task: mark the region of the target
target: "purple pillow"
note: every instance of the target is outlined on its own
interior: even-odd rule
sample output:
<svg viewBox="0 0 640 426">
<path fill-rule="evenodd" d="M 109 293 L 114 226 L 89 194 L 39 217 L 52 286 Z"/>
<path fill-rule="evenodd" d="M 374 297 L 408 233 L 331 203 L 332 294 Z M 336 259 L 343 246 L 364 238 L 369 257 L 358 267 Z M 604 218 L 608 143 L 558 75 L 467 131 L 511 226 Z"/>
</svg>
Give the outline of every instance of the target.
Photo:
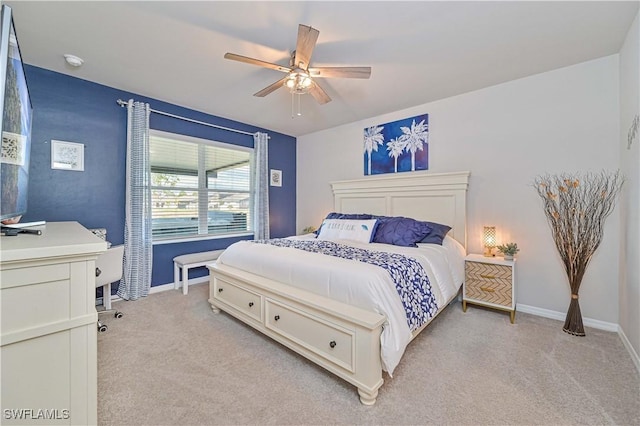
<svg viewBox="0 0 640 426">
<path fill-rule="evenodd" d="M 403 217 L 378 217 L 378 226 L 372 242 L 390 244 L 408 247 L 417 247 L 417 243 L 424 239 L 431 231 L 431 227 L 425 222 L 416 221 L 415 219 Z"/>
<path fill-rule="evenodd" d="M 446 235 L 451 229 L 451 227 L 447 225 L 431 222 L 424 222 L 431 230 L 419 243 L 430 243 L 435 244 L 442 245 L 444 239 Z"/>
</svg>

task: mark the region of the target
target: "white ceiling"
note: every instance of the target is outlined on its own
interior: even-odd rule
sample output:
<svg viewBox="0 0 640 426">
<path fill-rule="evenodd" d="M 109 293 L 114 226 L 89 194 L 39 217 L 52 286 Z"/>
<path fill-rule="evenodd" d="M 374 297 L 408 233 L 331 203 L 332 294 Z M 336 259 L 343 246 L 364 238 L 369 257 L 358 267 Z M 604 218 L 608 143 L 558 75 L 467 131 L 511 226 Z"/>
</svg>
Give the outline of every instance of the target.
<svg viewBox="0 0 640 426">
<path fill-rule="evenodd" d="M 541 1 L 537 2 L 433 1 L 390 2 L 376 1 L 329 2 L 167 1 L 47 2 L 2 0 L 13 8 L 15 27 L 25 63 L 226 118 L 296 136 L 391 112 L 542 72 L 617 53 L 638 11 L 639 1 Z M 311 26 L 321 31 L 310 66 L 372 66 L 371 79 L 317 79 L 333 101 L 319 106 L 309 94 L 301 98 L 302 117 L 291 118 L 291 95 L 283 88 L 261 99 L 251 95 L 284 76 L 278 71 L 224 59 L 223 54 L 230 52 L 288 66 L 289 52 L 294 51 L 299 23 Z M 62 56 L 68 52 L 84 59 L 83 67 L 75 69 L 66 64 Z"/>
</svg>

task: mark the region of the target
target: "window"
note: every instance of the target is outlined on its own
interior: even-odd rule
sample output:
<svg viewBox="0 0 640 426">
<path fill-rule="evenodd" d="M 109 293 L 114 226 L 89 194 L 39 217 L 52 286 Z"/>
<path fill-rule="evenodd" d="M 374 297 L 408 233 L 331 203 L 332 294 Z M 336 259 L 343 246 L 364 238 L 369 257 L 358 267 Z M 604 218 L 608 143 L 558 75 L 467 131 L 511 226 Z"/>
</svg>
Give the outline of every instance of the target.
<svg viewBox="0 0 640 426">
<path fill-rule="evenodd" d="M 251 165 L 252 149 L 243 147 L 157 131 L 150 131 L 151 192 L 152 200 L 152 233 L 154 241 L 168 239 L 236 234 L 251 232 Z"/>
</svg>

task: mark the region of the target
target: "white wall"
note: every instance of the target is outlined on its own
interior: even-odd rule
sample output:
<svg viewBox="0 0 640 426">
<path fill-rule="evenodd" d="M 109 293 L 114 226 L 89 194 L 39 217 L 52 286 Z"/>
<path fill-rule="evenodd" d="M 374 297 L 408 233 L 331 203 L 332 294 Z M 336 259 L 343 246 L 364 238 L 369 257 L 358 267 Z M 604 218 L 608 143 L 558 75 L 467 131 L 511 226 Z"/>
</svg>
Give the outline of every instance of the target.
<svg viewBox="0 0 640 426">
<path fill-rule="evenodd" d="M 622 225 L 621 242 L 620 275 L 621 275 L 619 301 L 620 306 L 619 323 L 624 334 L 633 348 L 636 354 L 640 354 L 640 253 L 639 249 L 640 237 L 639 217 L 640 203 L 640 133 L 636 138 L 629 150 L 627 140 L 633 117 L 640 112 L 640 32 L 639 15 L 637 15 L 620 52 L 620 142 L 621 166 L 626 176 L 626 180 L 621 203 L 621 221 Z"/>
<path fill-rule="evenodd" d="M 518 303 L 565 313 L 570 302 L 570 290 L 537 194 L 532 186 L 533 177 L 542 173 L 613 170 L 619 167 L 619 81 L 618 54 L 599 59 L 361 121 L 299 137 L 297 153 L 297 230 L 312 225 L 318 226 L 325 214 L 333 209 L 330 181 L 363 177 L 363 128 L 428 112 L 430 125 L 429 168 L 434 172 L 470 170 L 471 176 L 468 198 L 468 252 L 481 253 L 480 235 L 483 225 L 495 225 L 502 242 L 516 241 L 521 249 L 518 261 Z M 618 265 L 620 216 L 617 210 L 607 221 L 604 239 L 584 278 L 580 293 L 580 303 L 584 317 L 612 323 L 618 323 Z"/>
</svg>

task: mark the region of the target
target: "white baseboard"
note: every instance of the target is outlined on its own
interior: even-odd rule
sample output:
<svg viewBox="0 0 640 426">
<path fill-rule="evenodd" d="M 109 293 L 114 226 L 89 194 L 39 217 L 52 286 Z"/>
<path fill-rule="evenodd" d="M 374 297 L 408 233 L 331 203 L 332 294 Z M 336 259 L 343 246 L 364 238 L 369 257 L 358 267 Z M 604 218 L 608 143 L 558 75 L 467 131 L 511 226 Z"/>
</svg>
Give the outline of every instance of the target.
<svg viewBox="0 0 640 426">
<path fill-rule="evenodd" d="M 149 293 L 151 294 L 165 291 L 174 289 L 174 283 L 170 281 L 170 283 L 153 286 L 150 289 Z M 207 283 L 209 282 L 209 275 L 200 277 L 189 279 L 189 287 L 200 284 Z M 179 288 L 183 287 L 179 284 Z"/>
<path fill-rule="evenodd" d="M 618 333 L 624 345 L 628 351 L 631 356 L 632 360 L 634 363 L 639 373 L 640 371 L 640 357 L 631 344 L 626 335 L 621 327 L 619 327 L 619 329 Z"/>
<path fill-rule="evenodd" d="M 527 313 L 564 322 L 566 318 L 566 313 L 540 308 L 534 306 L 519 304 L 517 304 L 516 310 L 519 312 Z M 583 323 L 585 326 L 612 332 L 619 332 L 619 325 L 617 324 L 583 317 Z"/>
<path fill-rule="evenodd" d="M 629 341 L 622 328 L 617 324 L 583 317 L 583 323 L 585 326 L 607 331 L 616 332 L 630 355 L 633 362 L 639 373 L 640 371 L 640 357 Z M 561 321 L 564 321 L 566 317 L 566 313 L 555 311 L 545 309 L 527 305 L 517 304 L 516 311 L 526 313 Z"/>
<path fill-rule="evenodd" d="M 170 290 L 174 290 L 174 283 L 172 282 L 170 283 L 153 286 L 149 289 L 149 294 L 152 294 Z M 204 277 L 193 278 L 189 280 L 189 287 L 200 284 L 209 283 L 209 276 L 202 276 Z M 111 301 L 113 302 L 123 300 L 117 295 L 111 295 Z M 96 306 L 102 306 L 102 297 L 98 297 L 96 300 Z M 183 287 L 179 284 L 179 288 Z"/>
</svg>

